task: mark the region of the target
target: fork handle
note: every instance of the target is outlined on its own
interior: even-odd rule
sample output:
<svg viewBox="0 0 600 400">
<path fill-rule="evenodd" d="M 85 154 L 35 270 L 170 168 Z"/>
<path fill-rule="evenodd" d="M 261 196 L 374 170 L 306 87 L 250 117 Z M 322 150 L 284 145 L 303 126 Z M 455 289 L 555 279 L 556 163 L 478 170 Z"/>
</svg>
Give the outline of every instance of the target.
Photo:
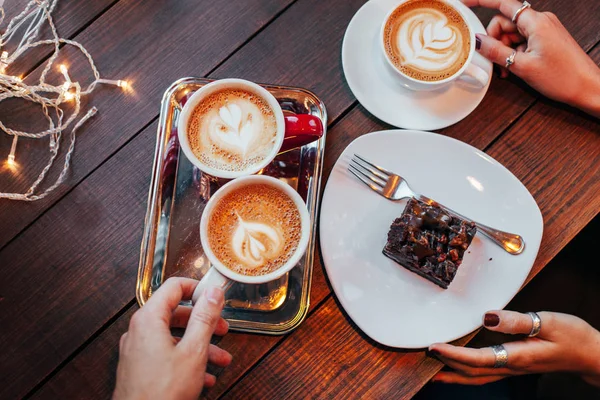
<svg viewBox="0 0 600 400">
<path fill-rule="evenodd" d="M 505 250 L 507 252 L 513 255 L 517 255 L 522 253 L 525 247 L 525 243 L 523 239 L 520 235 L 499 230 L 472 220 L 453 210 L 425 196 L 420 195 L 419 199 L 429 204 L 436 205 L 451 215 L 474 223 L 479 231 Z"/>
</svg>

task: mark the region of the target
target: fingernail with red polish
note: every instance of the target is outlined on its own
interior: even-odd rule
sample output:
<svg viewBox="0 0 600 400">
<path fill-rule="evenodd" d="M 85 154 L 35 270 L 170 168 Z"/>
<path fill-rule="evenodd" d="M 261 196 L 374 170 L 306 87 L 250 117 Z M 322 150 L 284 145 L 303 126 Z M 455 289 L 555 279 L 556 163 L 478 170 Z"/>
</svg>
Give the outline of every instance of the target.
<svg viewBox="0 0 600 400">
<path fill-rule="evenodd" d="M 434 349 L 429 349 L 431 350 L 428 350 L 429 355 L 435 357 L 437 357 L 441 355 L 441 354 L 438 350 Z"/>
<path fill-rule="evenodd" d="M 489 314 L 485 314 L 484 321 L 484 326 L 489 327 L 494 327 L 498 325 L 500 321 L 499 316 L 495 314 L 487 313 Z"/>
<path fill-rule="evenodd" d="M 480 50 L 482 41 L 481 42 L 481 38 L 477 35 L 476 36 L 476 50 Z"/>
</svg>

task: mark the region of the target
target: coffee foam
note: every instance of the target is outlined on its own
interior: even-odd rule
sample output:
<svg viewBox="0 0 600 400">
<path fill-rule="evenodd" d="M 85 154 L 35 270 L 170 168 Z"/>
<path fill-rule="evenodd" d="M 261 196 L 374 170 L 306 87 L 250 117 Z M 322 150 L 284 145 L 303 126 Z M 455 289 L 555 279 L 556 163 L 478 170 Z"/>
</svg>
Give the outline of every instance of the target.
<svg viewBox="0 0 600 400">
<path fill-rule="evenodd" d="M 434 0 L 413 0 L 399 6 L 390 16 L 384 28 L 384 41 L 386 52 L 395 67 L 405 74 L 415 79 L 425 81 L 439 81 L 455 75 L 464 65 L 468 59 L 471 47 L 469 28 L 460 14 L 450 6 L 440 1 Z"/>
<path fill-rule="evenodd" d="M 296 205 L 288 195 L 276 187 L 266 184 L 249 184 L 240 187 L 225 195 L 214 207 L 209 217 L 207 233 L 209 246 L 216 257 L 228 268 L 237 273 L 248 276 L 255 276 L 268 274 L 283 266 L 292 256 L 298 247 L 302 233 L 301 216 Z"/>
<path fill-rule="evenodd" d="M 188 124 L 188 140 L 192 151 L 202 164 L 217 170 L 238 172 L 247 170 L 264 161 L 272 151 L 277 139 L 277 123 L 274 111 L 264 99 L 255 94 L 248 91 L 236 89 L 224 89 L 208 96 L 199 103 L 194 109 Z"/>
</svg>

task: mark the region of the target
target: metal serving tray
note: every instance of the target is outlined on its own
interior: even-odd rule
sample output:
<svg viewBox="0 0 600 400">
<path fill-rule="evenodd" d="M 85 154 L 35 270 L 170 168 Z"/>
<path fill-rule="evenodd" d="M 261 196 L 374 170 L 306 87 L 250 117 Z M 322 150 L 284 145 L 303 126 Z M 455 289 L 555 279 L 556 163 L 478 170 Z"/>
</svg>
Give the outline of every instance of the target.
<svg viewBox="0 0 600 400">
<path fill-rule="evenodd" d="M 143 305 L 164 280 L 173 275 L 201 279 L 210 266 L 204 254 L 199 237 L 199 222 L 205 205 L 212 194 L 227 181 L 203 173 L 193 166 L 180 150 L 177 135 L 177 122 L 183 106 L 191 94 L 212 80 L 193 78 L 184 78 L 175 82 L 167 89 L 162 100 L 152 178 L 149 195 L 136 289 L 138 304 Z M 223 315 L 229 322 L 232 330 L 270 334 L 283 334 L 292 330 L 302 322 L 308 311 L 315 242 L 317 212 L 326 135 L 316 142 L 279 154 L 272 163 L 259 173 L 277 177 L 295 188 L 307 204 L 313 227 L 305 257 L 286 275 L 275 281 L 259 285 L 234 284 L 226 293 L 226 303 Z M 302 88 L 262 85 L 276 97 L 285 113 L 310 114 L 321 119 L 324 131 L 327 126 L 327 116 L 324 104 L 314 94 Z"/>
</svg>

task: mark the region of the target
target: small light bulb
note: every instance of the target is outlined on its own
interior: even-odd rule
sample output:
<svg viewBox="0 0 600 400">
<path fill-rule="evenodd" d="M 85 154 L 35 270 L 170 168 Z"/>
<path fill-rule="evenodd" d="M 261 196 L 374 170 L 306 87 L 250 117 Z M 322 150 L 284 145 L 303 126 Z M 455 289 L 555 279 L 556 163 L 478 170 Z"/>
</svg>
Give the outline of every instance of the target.
<svg viewBox="0 0 600 400">
<path fill-rule="evenodd" d="M 7 159 L 7 163 L 9 167 L 14 167 L 16 163 L 15 160 L 16 147 L 18 140 L 18 136 L 14 134 L 13 138 L 10 151 Z"/>
<path fill-rule="evenodd" d="M 59 67 L 60 72 L 63 74 L 69 73 L 68 72 L 68 71 L 67 67 L 63 64 L 62 63 Z"/>
<path fill-rule="evenodd" d="M 8 52 L 3 50 L 0 56 L 0 73 L 5 73 L 6 69 L 8 66 Z"/>
<path fill-rule="evenodd" d="M 124 80 L 116 80 L 102 79 L 98 79 L 97 81 L 96 79 L 96 83 L 113 85 L 121 88 L 125 90 L 129 88 L 129 82 Z"/>
<path fill-rule="evenodd" d="M 75 97 L 75 95 L 69 92 L 65 92 L 64 97 L 66 101 L 70 101 L 74 99 Z"/>
</svg>

